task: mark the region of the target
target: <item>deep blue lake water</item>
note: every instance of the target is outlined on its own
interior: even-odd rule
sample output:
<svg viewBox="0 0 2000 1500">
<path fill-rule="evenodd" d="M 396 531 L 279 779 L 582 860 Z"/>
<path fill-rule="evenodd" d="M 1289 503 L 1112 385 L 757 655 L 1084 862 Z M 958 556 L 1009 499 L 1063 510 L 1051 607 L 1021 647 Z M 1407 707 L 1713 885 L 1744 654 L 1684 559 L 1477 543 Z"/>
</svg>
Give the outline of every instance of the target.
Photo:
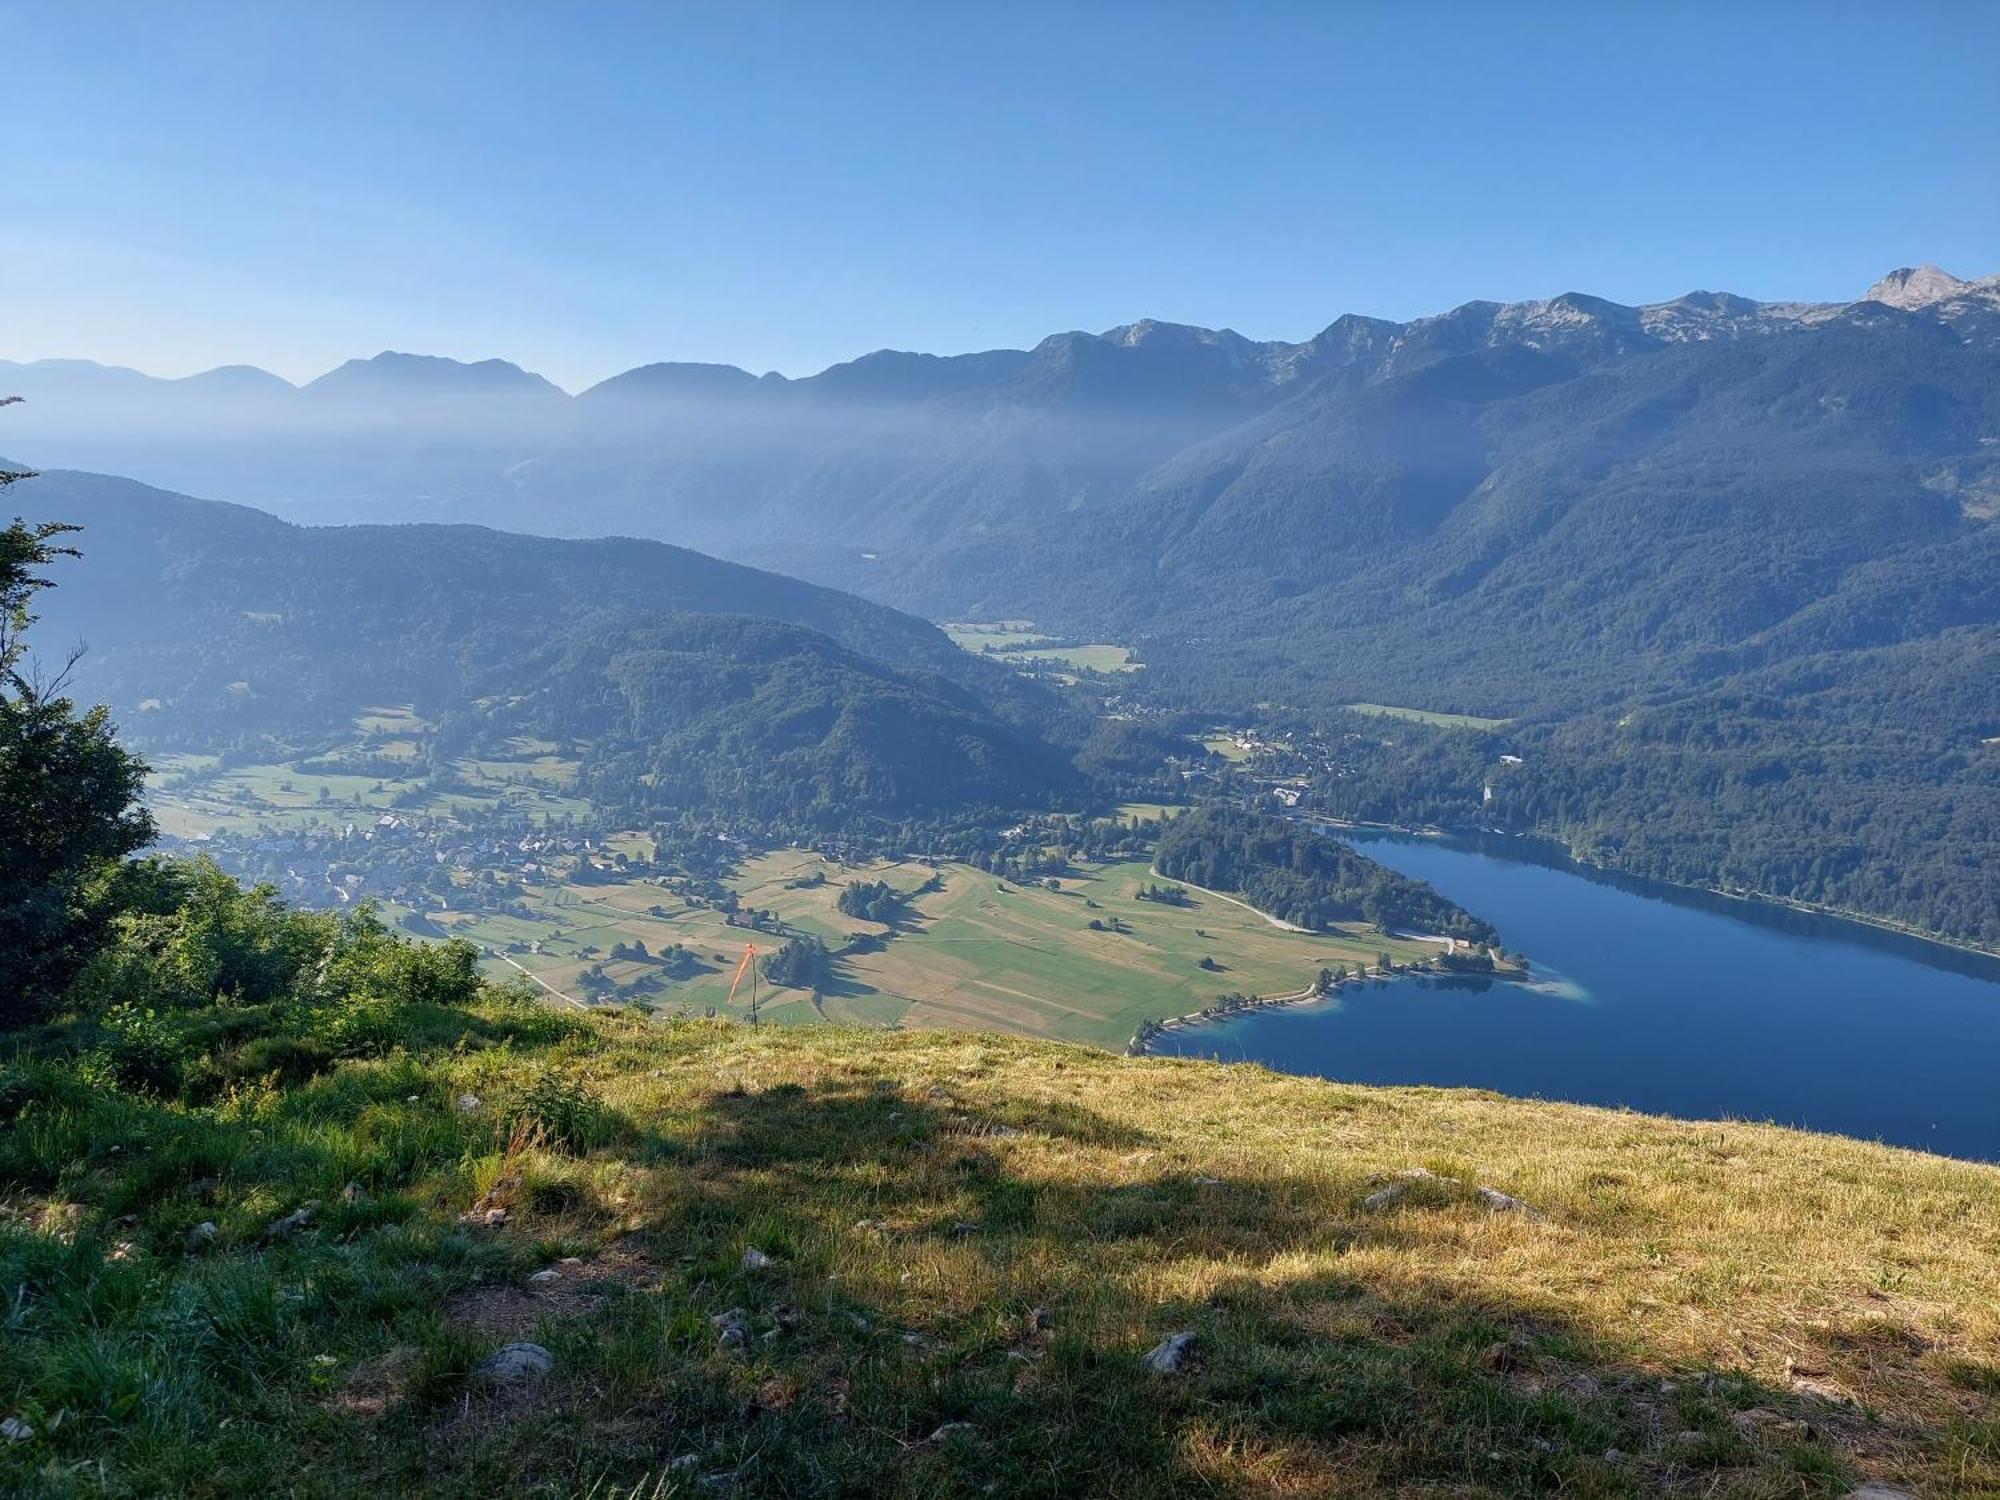
<svg viewBox="0 0 2000 1500">
<path fill-rule="evenodd" d="M 1434 840 L 1341 833 L 1376 860 L 1421 879 L 1497 926 L 1507 947 L 1528 954 L 1535 974 L 1529 984 L 1410 979 L 1348 989 L 1330 1001 L 1263 1012 L 1161 1036 L 1156 1051 L 1260 1062 L 1275 1069 L 1361 1083 L 1467 1086 L 1688 1117 L 1769 1120 L 1973 1158 L 2000 1159 L 2000 962 L 1783 909 L 1649 888 Z"/>
</svg>

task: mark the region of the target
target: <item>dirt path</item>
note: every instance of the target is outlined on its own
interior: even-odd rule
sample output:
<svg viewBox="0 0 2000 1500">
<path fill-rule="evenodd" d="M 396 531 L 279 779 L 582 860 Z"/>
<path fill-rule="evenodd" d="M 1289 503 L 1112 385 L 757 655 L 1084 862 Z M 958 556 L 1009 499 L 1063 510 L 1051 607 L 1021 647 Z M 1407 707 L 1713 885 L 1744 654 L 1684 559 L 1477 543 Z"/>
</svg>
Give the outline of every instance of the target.
<svg viewBox="0 0 2000 1500">
<path fill-rule="evenodd" d="M 516 970 L 535 984 L 557 998 L 566 1002 L 580 1010 L 589 1010 L 589 1006 L 553 986 L 506 954 L 496 952 L 492 955 Z"/>
<path fill-rule="evenodd" d="M 1326 934 L 1315 934 L 1312 929 L 1286 921 L 1264 912 L 1247 902 L 1222 892 L 1199 886 L 1187 881 L 1165 876 L 1157 868 L 1149 869 L 1150 874 L 1160 879 L 1171 880 L 1174 884 L 1211 896 L 1249 911 L 1258 916 L 1270 925 L 1281 930 L 1303 934 L 1324 936 Z"/>
</svg>

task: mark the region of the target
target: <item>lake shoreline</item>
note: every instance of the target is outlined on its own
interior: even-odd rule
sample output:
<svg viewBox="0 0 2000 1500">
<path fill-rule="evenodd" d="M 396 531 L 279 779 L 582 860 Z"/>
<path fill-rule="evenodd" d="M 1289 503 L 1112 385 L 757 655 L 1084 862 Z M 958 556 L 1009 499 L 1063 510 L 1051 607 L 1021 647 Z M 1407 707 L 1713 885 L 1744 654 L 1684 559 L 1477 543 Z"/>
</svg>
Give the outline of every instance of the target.
<svg viewBox="0 0 2000 1500">
<path fill-rule="evenodd" d="M 1525 965 L 1456 974 L 1424 965 L 1414 965 L 1384 971 L 1377 966 L 1363 966 L 1324 991 L 1312 984 L 1298 992 L 1273 996 L 1254 996 L 1228 1007 L 1215 1006 L 1143 1024 L 1126 1049 L 1127 1056 L 1152 1056 L 1155 1039 L 1170 1032 L 1188 1031 L 1252 1014 L 1333 999 L 1350 987 L 1362 990 L 1372 983 L 1386 986 L 1392 980 L 1406 978 L 1471 978 L 1502 982 L 1523 982 L 1531 978 L 1531 968 Z M 1418 940 L 1448 942 L 1446 937 L 1418 934 Z"/>
<path fill-rule="evenodd" d="M 1293 813 L 1291 819 L 1337 832 L 1348 830 L 1427 840 L 1460 840 L 1477 847 L 1484 840 L 1522 841 L 1537 847 L 1547 859 L 1530 861 L 1588 876 L 1602 876 L 1612 883 L 1631 882 L 1636 888 L 1653 887 L 1731 902 L 1744 907 L 1765 907 L 1833 922 L 1849 924 L 1935 948 L 1947 953 L 2000 962 L 2000 948 L 1941 936 L 1895 919 L 1774 894 L 1740 891 L 1637 873 L 1613 865 L 1581 858 L 1569 843 L 1549 834 L 1491 829 L 1459 829 L 1434 825 L 1418 826 Z M 1519 853 L 1509 852 L 1499 857 L 1520 858 Z"/>
</svg>

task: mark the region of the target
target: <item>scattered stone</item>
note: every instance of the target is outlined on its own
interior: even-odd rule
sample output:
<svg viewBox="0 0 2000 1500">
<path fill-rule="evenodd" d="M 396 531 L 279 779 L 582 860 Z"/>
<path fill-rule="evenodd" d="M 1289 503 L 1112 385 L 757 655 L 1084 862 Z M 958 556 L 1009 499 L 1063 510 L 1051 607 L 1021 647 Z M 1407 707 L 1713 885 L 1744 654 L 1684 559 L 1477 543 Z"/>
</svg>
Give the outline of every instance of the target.
<svg viewBox="0 0 2000 1500">
<path fill-rule="evenodd" d="M 583 1264 L 583 1257 L 575 1256 L 562 1257 L 558 1264 L 566 1266 L 578 1266 Z"/>
<path fill-rule="evenodd" d="M 35 1430 L 31 1424 L 16 1416 L 10 1416 L 0 1421 L 0 1436 L 4 1436 L 9 1442 L 23 1442 L 35 1436 Z"/>
<path fill-rule="evenodd" d="M 740 1266 L 743 1271 L 757 1271 L 769 1268 L 773 1263 L 772 1258 L 754 1246 L 745 1249 L 741 1258 Z"/>
<path fill-rule="evenodd" d="M 667 1468 L 669 1472 L 684 1472 L 698 1467 L 700 1460 L 698 1455 L 692 1454 L 685 1454 L 676 1457 L 668 1463 Z"/>
<path fill-rule="evenodd" d="M 270 1240 L 281 1240 L 288 1239 L 298 1232 L 311 1226 L 313 1219 L 313 1204 L 307 1203 L 294 1211 L 272 1222 L 265 1231 L 265 1237 Z"/>
<path fill-rule="evenodd" d="M 1751 1408 L 1733 1413 L 1729 1417 L 1733 1426 L 1746 1438 L 1762 1438 L 1784 1442 L 1799 1442 L 1810 1436 L 1810 1426 L 1805 1422 L 1765 1408 Z"/>
<path fill-rule="evenodd" d="M 1196 1337 L 1192 1331 L 1180 1331 L 1169 1335 L 1144 1357 L 1144 1363 L 1152 1372 L 1162 1375 L 1173 1375 L 1181 1372 L 1189 1356 Z"/>
<path fill-rule="evenodd" d="M 1476 1195 L 1491 1211 L 1518 1213 L 1530 1218 L 1539 1219 L 1544 1216 L 1521 1200 L 1492 1187 L 1482 1185 L 1476 1189 Z"/>
<path fill-rule="evenodd" d="M 1367 1211 L 1374 1212 L 1392 1205 L 1406 1195 L 1414 1185 L 1421 1182 L 1438 1181 L 1437 1175 L 1423 1168 L 1414 1168 L 1395 1173 L 1395 1180 L 1367 1196 L 1363 1201 L 1362 1207 Z"/>
<path fill-rule="evenodd" d="M 552 1268 L 545 1268 L 532 1274 L 528 1279 L 531 1283 L 544 1284 L 562 1280 L 562 1273 Z"/>
<path fill-rule="evenodd" d="M 962 1221 L 952 1225 L 947 1233 L 954 1238 L 963 1238 L 975 1235 L 979 1232 L 977 1225 L 969 1222 Z"/>
<path fill-rule="evenodd" d="M 188 1233 L 186 1238 L 187 1248 L 191 1251 L 197 1251 L 208 1247 L 216 1240 L 219 1230 L 213 1221 L 205 1221 L 193 1227 Z"/>
<path fill-rule="evenodd" d="M 344 1205 L 353 1206 L 364 1202 L 366 1198 L 365 1192 L 357 1182 L 349 1181 L 342 1190 L 341 1200 Z"/>
<path fill-rule="evenodd" d="M 1869 1481 L 1846 1493 L 1841 1500 L 1919 1500 L 1914 1492 L 1878 1481 Z"/>
<path fill-rule="evenodd" d="M 1602 1455 L 1602 1461 L 1608 1465 L 1617 1465 L 1623 1461 L 1624 1455 L 1622 1451 L 1614 1447 L 1606 1449 Z"/>
<path fill-rule="evenodd" d="M 475 1113 L 481 1106 L 481 1099 L 476 1093 L 467 1092 L 461 1094 L 456 1101 L 456 1107 L 459 1113 L 464 1114 Z"/>
<path fill-rule="evenodd" d="M 1422 1168 L 1412 1168 L 1396 1173 L 1394 1179 L 1365 1197 L 1362 1206 L 1365 1211 L 1376 1212 L 1400 1202 L 1419 1183 L 1438 1183 L 1456 1187 L 1450 1180 Z M 1518 1213 L 1526 1217 L 1539 1220 L 1545 1217 L 1525 1202 L 1490 1186 L 1480 1185 L 1473 1190 L 1474 1196 L 1491 1211 Z"/>
<path fill-rule="evenodd" d="M 884 1230 L 886 1226 L 882 1220 L 871 1218 L 863 1218 L 856 1221 L 853 1227 L 858 1232 L 878 1232 Z"/>
<path fill-rule="evenodd" d="M 1790 1382 L 1792 1391 L 1835 1405 L 1847 1406 L 1852 1404 L 1852 1398 L 1841 1388 L 1826 1381 L 1794 1376 Z"/>
<path fill-rule="evenodd" d="M 766 1310 L 767 1314 L 780 1329 L 789 1330 L 797 1326 L 803 1319 L 803 1312 L 798 1308 L 788 1304 L 777 1304 Z"/>
<path fill-rule="evenodd" d="M 553 1370 L 553 1355 L 543 1346 L 530 1342 L 514 1342 L 502 1346 L 482 1362 L 474 1371 L 480 1378 L 496 1384 L 509 1384 L 542 1378 Z"/>
<path fill-rule="evenodd" d="M 1000 1123 L 989 1127 L 985 1133 L 988 1137 L 1003 1139 L 1013 1139 L 1023 1137 L 1025 1133 L 1022 1129 L 1008 1124 Z"/>
<path fill-rule="evenodd" d="M 1482 1367 L 1490 1371 L 1501 1372 L 1519 1370 L 1526 1362 L 1527 1354 L 1521 1345 L 1513 1341 L 1501 1341 L 1490 1346 L 1482 1353 L 1480 1361 Z"/>
<path fill-rule="evenodd" d="M 940 1446 L 958 1437 L 970 1438 L 977 1432 L 972 1422 L 956 1421 L 943 1424 L 930 1434 L 926 1441 L 929 1446 Z"/>
<path fill-rule="evenodd" d="M 748 1314 L 744 1308 L 736 1307 L 711 1317 L 711 1324 L 717 1329 L 719 1347 L 724 1350 L 739 1351 L 747 1347 L 748 1341 L 747 1320 Z"/>
<path fill-rule="evenodd" d="M 1194 1184 L 1198 1186 L 1214 1186 L 1221 1185 L 1222 1179 L 1207 1174 L 1193 1178 Z"/>
</svg>

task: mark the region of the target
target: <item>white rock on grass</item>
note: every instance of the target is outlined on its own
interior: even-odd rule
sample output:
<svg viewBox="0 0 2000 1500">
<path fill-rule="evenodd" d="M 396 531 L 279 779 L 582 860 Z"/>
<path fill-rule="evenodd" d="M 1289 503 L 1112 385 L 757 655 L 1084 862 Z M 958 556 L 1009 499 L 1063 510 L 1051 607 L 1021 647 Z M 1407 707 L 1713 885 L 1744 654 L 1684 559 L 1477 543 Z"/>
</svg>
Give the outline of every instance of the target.
<svg viewBox="0 0 2000 1500">
<path fill-rule="evenodd" d="M 757 1271 L 769 1268 L 773 1263 L 772 1258 L 756 1247 L 748 1247 L 743 1253 L 740 1264 L 743 1271 Z"/>
<path fill-rule="evenodd" d="M 1491 1211 L 1518 1213 L 1531 1218 L 1540 1219 L 1542 1215 L 1523 1201 L 1489 1186 L 1479 1186 L 1476 1191 L 1478 1197 Z"/>
<path fill-rule="evenodd" d="M 745 1308 L 736 1307 L 711 1317 L 711 1324 L 717 1330 L 719 1347 L 725 1350 L 741 1350 L 747 1347 L 748 1340 L 747 1321 L 748 1315 Z"/>
<path fill-rule="evenodd" d="M 35 1430 L 31 1424 L 16 1416 L 10 1416 L 0 1421 L 0 1436 L 11 1442 L 21 1442 L 32 1438 L 35 1434 Z"/>
<path fill-rule="evenodd" d="M 1416 1183 L 1441 1180 L 1427 1169 L 1415 1168 L 1399 1172 L 1393 1182 L 1367 1196 L 1363 1201 L 1362 1208 L 1372 1212 L 1390 1206 L 1405 1196 Z"/>
<path fill-rule="evenodd" d="M 532 1274 L 528 1279 L 531 1283 L 545 1284 L 562 1280 L 562 1273 L 552 1268 L 546 1268 Z"/>
<path fill-rule="evenodd" d="M 272 1222 L 265 1231 L 266 1238 L 274 1240 L 284 1240 L 312 1225 L 314 1204 L 308 1203 Z"/>
<path fill-rule="evenodd" d="M 1192 1331 L 1179 1331 L 1169 1335 L 1143 1358 L 1148 1370 L 1161 1375 L 1173 1375 L 1181 1372 L 1189 1356 L 1196 1337 Z"/>
<path fill-rule="evenodd" d="M 508 1384 L 538 1379 L 552 1372 L 554 1362 L 552 1353 L 541 1345 L 529 1341 L 505 1344 L 481 1362 L 474 1373 L 493 1383 Z"/>
<path fill-rule="evenodd" d="M 1915 1492 L 1877 1481 L 1871 1481 L 1847 1492 L 1841 1500 L 1918 1500 Z"/>
</svg>

